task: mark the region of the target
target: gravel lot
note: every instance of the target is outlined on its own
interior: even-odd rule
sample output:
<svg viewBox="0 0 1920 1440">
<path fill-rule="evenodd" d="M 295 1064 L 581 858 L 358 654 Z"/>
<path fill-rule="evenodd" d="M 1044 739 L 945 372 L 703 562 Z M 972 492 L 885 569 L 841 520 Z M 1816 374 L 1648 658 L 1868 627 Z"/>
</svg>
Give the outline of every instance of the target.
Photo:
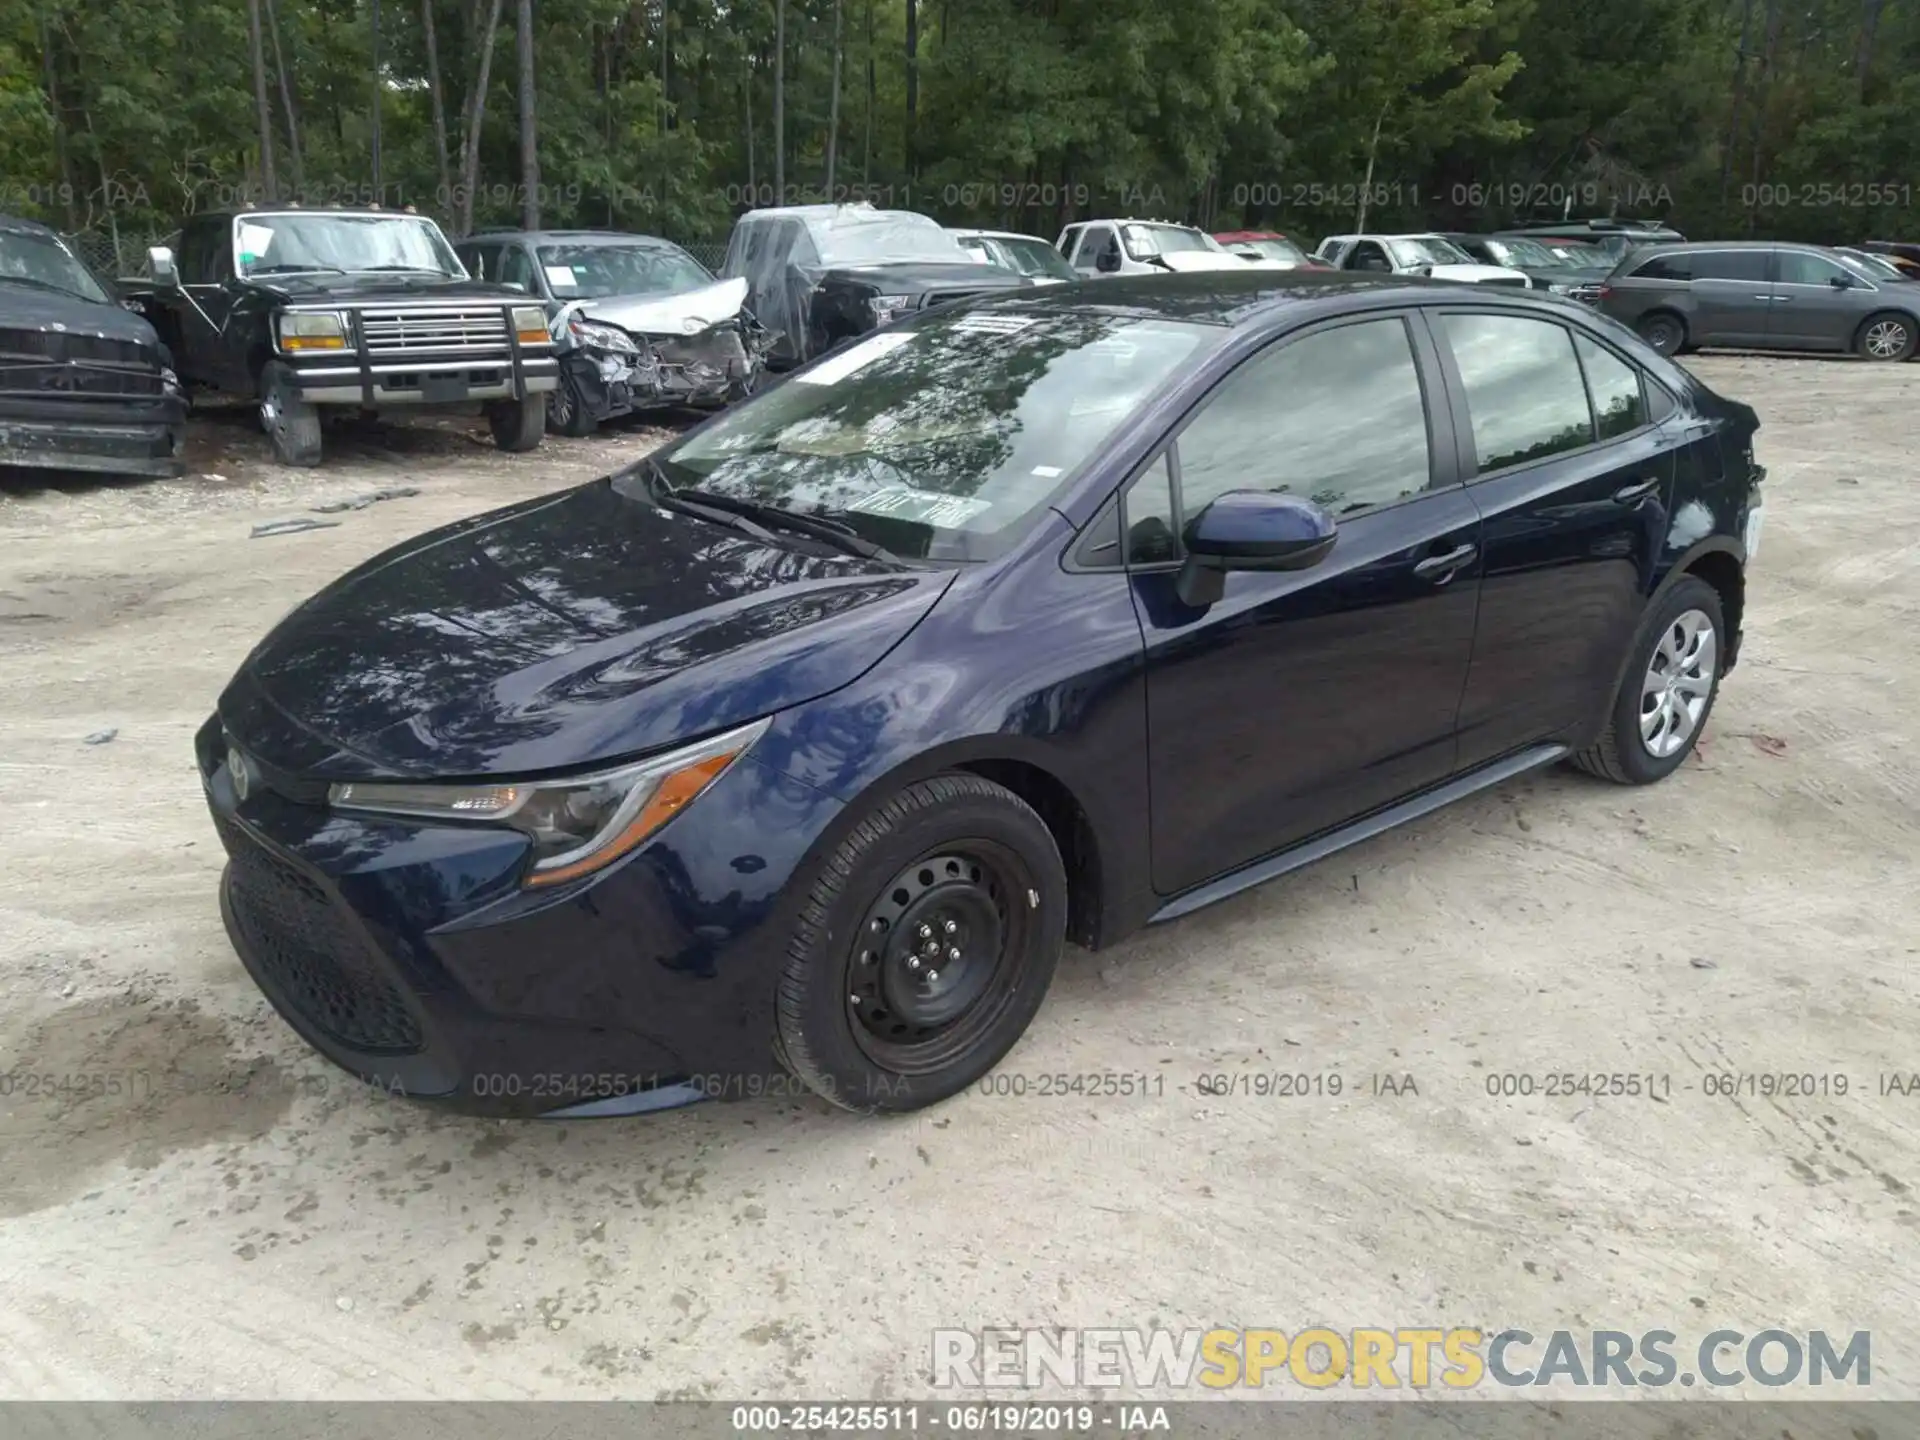
<svg viewBox="0 0 1920 1440">
<path fill-rule="evenodd" d="M 200 424 L 194 473 L 178 483 L 43 485 L 14 472 L 0 489 L 0 1073 L 15 1076 L 0 1101 L 0 1397 L 892 1397 L 927 1393 L 933 1328 L 1025 1325 L 1606 1327 L 1873 1330 L 1874 1395 L 1920 1397 L 1920 1096 L 1882 1096 L 1881 1076 L 1919 1072 L 1920 367 L 1719 357 L 1697 362 L 1710 384 L 1759 408 L 1770 505 L 1743 655 L 1696 760 L 1662 787 L 1628 792 L 1556 770 L 1525 779 L 1097 957 L 1071 951 L 1046 1007 L 1002 1074 L 1145 1073 L 1159 1092 L 1127 1100 L 970 1095 L 920 1116 L 881 1122 L 795 1101 L 713 1105 L 654 1119 L 559 1125 L 449 1119 L 345 1085 L 269 1012 L 228 948 L 214 903 L 219 854 L 192 768 L 189 739 L 231 671 L 268 624 L 322 582 L 409 533 L 599 473 L 655 442 L 658 431 L 547 444 L 538 458 L 501 456 L 459 427 L 362 431 L 314 472 L 279 469 L 241 416 Z M 1670 1074 L 1668 1100 L 1490 1098 L 1489 1076 L 1557 1070 Z M 1200 1094 L 1201 1076 L 1275 1070 L 1342 1076 L 1339 1098 Z M 1708 1077 L 1736 1071 L 1845 1077 L 1850 1093 L 1801 1098 L 1707 1095 Z M 27 1094 L 27 1074 L 119 1077 L 119 1095 Z M 421 493 L 324 515 L 312 508 L 400 484 Z M 251 539 L 254 524 L 305 516 L 337 526 Z M 1373 1094 L 1378 1076 L 1411 1077 L 1418 1093 Z"/>
</svg>

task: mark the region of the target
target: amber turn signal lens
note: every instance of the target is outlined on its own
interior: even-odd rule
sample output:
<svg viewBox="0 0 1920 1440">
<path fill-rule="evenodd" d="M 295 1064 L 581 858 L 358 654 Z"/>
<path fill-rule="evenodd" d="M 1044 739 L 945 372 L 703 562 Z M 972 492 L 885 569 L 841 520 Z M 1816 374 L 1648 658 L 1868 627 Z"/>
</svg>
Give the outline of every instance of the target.
<svg viewBox="0 0 1920 1440">
<path fill-rule="evenodd" d="M 601 845 L 590 855 L 571 864 L 548 870 L 534 870 L 524 882 L 531 887 L 549 886 L 576 879 L 600 869 L 633 850 L 687 806 L 729 766 L 739 751 L 708 757 L 662 778 L 634 818 L 615 837 Z"/>
</svg>

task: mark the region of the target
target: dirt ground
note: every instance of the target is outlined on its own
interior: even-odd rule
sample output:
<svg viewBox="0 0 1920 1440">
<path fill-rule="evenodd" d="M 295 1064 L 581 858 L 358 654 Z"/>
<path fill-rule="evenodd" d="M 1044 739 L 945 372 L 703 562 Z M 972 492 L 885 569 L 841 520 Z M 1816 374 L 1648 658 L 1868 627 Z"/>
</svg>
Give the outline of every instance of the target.
<svg viewBox="0 0 1920 1440">
<path fill-rule="evenodd" d="M 1057 1071 L 1146 1074 L 1150 1092 L 1134 1099 L 969 1095 L 921 1116 L 880 1122 L 794 1101 L 712 1105 L 652 1119 L 565 1124 L 448 1119 L 344 1084 L 267 1009 L 226 944 L 214 900 L 220 856 L 194 776 L 189 740 L 245 651 L 297 598 L 406 534 L 602 472 L 658 440 L 643 429 L 507 458 L 459 426 L 360 432 L 313 472 L 279 469 L 243 416 L 199 424 L 192 474 L 174 483 L 0 485 L 0 1077 L 0 1373 L 0 1397 L 894 1397 L 928 1394 L 934 1328 L 1025 1325 L 1594 1327 L 1872 1330 L 1875 1396 L 1920 1396 L 1920 1097 L 1882 1094 L 1882 1076 L 1920 1071 L 1920 752 L 1920 367 L 1721 357 L 1696 362 L 1711 384 L 1758 407 L 1769 504 L 1742 662 L 1725 687 L 1700 755 L 1666 785 L 1630 792 L 1556 770 L 1502 788 L 1097 957 L 1071 951 L 1041 1016 L 1001 1073 L 1024 1081 Z M 1664 1099 L 1491 1098 L 1489 1076 L 1567 1071 L 1668 1075 Z M 1201 1093 L 1205 1075 L 1340 1074 L 1339 1097 Z M 1721 1074 L 1822 1076 L 1813 1098 L 1709 1095 Z M 117 1093 L 28 1089 L 34 1076 L 103 1077 Z M 313 508 L 397 485 L 420 493 L 322 514 Z M 251 539 L 254 525 L 300 517 L 337 525 Z"/>
</svg>

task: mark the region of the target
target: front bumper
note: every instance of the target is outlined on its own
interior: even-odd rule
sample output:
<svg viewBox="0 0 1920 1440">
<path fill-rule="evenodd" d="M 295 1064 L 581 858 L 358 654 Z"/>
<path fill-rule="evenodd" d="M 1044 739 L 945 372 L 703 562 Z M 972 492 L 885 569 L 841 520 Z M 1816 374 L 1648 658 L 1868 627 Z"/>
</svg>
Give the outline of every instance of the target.
<svg viewBox="0 0 1920 1440">
<path fill-rule="evenodd" d="M 793 920 L 788 881 L 840 806 L 822 793 L 742 756 L 691 808 L 630 857 L 576 887 L 544 894 L 520 888 L 527 842 L 511 830 L 352 816 L 315 803 L 309 788 L 253 761 L 247 798 L 238 797 L 226 761 L 228 740 L 217 715 L 196 736 L 196 761 L 228 863 L 220 885 L 222 918 L 244 966 L 278 1012 L 316 1051 L 380 1091 L 469 1113 L 524 1116 L 640 1113 L 718 1096 L 774 1094 L 796 1086 L 772 1055 L 775 986 Z"/>
<path fill-rule="evenodd" d="M 371 409 L 511 400 L 554 390 L 559 382 L 559 362 L 549 344 L 520 346 L 517 341 L 479 353 L 427 350 L 414 354 L 369 353 L 364 349 L 281 356 L 289 365 L 299 398 L 314 405 L 350 405 Z"/>
<path fill-rule="evenodd" d="M 185 405 L 177 399 L 108 404 L 26 400 L 9 397 L 0 401 L 0 465 L 169 478 L 184 474 Z"/>
</svg>

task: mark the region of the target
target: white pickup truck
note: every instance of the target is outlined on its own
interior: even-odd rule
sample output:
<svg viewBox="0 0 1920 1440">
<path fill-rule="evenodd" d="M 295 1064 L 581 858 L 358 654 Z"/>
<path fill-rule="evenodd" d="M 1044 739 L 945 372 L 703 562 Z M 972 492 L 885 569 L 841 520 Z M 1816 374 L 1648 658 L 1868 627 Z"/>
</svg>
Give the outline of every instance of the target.
<svg viewBox="0 0 1920 1440">
<path fill-rule="evenodd" d="M 1336 269 L 1360 273 L 1389 273 L 1474 283 L 1531 288 L 1533 282 L 1520 270 L 1477 262 L 1469 254 L 1437 234 L 1390 234 L 1332 235 L 1321 241 L 1314 255 Z"/>
</svg>

